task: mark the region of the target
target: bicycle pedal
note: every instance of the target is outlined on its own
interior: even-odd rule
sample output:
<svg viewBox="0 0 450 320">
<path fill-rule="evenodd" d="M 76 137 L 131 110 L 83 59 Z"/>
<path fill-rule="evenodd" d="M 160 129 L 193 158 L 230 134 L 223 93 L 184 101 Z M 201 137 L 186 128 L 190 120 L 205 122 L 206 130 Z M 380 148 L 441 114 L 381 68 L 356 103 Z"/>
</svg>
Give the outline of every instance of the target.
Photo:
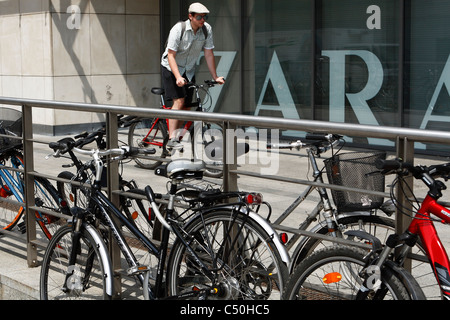
<svg viewBox="0 0 450 320">
<path fill-rule="evenodd" d="M 151 269 L 147 266 L 135 266 L 128 269 L 127 270 L 127 274 L 130 275 L 134 275 L 143 273 L 151 271 Z"/>
<path fill-rule="evenodd" d="M 26 225 L 25 221 L 21 221 L 23 222 L 18 223 L 17 227 L 18 227 L 19 232 L 23 233 L 22 234 L 26 233 Z"/>
</svg>

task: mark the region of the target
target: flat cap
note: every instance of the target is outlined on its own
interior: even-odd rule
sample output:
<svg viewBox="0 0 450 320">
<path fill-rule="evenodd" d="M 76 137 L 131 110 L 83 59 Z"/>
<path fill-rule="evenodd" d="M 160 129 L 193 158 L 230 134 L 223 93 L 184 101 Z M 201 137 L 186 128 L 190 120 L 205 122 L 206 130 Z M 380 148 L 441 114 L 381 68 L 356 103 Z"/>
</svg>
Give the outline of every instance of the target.
<svg viewBox="0 0 450 320">
<path fill-rule="evenodd" d="M 194 3 L 192 3 L 189 7 L 188 12 L 191 13 L 201 13 L 199 14 L 205 13 L 209 13 L 209 10 L 202 4 L 198 2 Z"/>
</svg>

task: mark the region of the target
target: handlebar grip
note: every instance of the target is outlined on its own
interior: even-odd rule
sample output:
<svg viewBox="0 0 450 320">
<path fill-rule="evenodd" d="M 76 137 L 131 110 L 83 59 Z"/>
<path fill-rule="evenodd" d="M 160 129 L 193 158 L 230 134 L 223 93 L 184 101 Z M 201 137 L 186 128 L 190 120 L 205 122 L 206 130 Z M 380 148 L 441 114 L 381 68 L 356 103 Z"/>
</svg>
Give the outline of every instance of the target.
<svg viewBox="0 0 450 320">
<path fill-rule="evenodd" d="M 267 143 L 266 148 L 269 149 L 290 149 L 298 147 L 298 145 L 295 145 L 291 143 L 281 143 L 277 144 Z M 300 141 L 299 144 L 300 145 L 301 145 Z"/>
<path fill-rule="evenodd" d="M 306 133 L 305 139 L 310 140 L 329 141 L 332 137 L 332 135 L 330 134 L 311 133 L 310 133 Z"/>
<path fill-rule="evenodd" d="M 390 160 L 376 159 L 375 161 L 375 165 L 377 169 L 390 170 L 397 170 L 401 168 L 402 168 L 402 162 L 398 160 Z"/>
<path fill-rule="evenodd" d="M 49 147 L 55 151 L 59 150 L 62 153 L 64 153 L 73 148 L 75 144 L 75 141 L 71 138 L 64 138 L 56 142 L 51 142 L 49 143 Z"/>
</svg>

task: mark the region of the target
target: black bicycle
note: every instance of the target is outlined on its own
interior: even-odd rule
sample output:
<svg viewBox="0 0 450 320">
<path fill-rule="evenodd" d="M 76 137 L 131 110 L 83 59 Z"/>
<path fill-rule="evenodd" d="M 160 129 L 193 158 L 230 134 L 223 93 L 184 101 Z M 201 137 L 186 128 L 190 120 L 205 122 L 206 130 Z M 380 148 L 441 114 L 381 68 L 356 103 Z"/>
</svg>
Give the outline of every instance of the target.
<svg viewBox="0 0 450 320">
<path fill-rule="evenodd" d="M 161 213 L 154 198 L 165 198 L 160 194 L 154 194 L 149 186 L 145 188 L 145 195 L 152 207 L 152 213 L 163 226 L 161 242 L 151 241 L 150 235 L 142 233 L 101 191 L 102 170 L 104 164 L 103 157 L 109 157 L 108 162 L 135 155 L 139 150 L 125 147 L 105 150 L 94 149 L 89 151 L 76 148 L 74 140 L 66 139 L 50 145 L 58 155 L 70 150 L 76 153 L 90 156 L 95 167 L 95 177 L 89 189 L 88 206 L 84 208 L 76 207 L 71 208 L 73 216 L 72 222 L 59 230 L 47 247 L 42 265 L 40 287 L 42 299 L 110 299 L 114 292 L 114 274 L 108 249 L 113 237 L 128 265 L 127 273 L 136 277 L 142 287 L 145 298 L 152 299 L 172 298 L 179 299 L 280 299 L 288 271 L 289 258 L 276 234 L 267 221 L 252 210 L 252 206 L 261 204 L 261 197 L 244 192 L 226 193 L 217 191 L 202 193 L 190 201 L 190 209 L 193 213 L 187 221 L 180 222 L 173 213 L 179 184 L 186 178 L 195 177 L 201 178 L 205 163 L 182 159 L 170 162 L 163 171 L 172 182 L 168 195 L 167 210 Z M 156 257 L 157 265 L 146 265 L 138 262 L 139 255 L 149 253 Z M 138 252 L 131 250 L 132 245 L 122 229 L 126 229 L 145 249 Z M 169 233 L 174 233 L 176 239 L 169 251 Z"/>
</svg>

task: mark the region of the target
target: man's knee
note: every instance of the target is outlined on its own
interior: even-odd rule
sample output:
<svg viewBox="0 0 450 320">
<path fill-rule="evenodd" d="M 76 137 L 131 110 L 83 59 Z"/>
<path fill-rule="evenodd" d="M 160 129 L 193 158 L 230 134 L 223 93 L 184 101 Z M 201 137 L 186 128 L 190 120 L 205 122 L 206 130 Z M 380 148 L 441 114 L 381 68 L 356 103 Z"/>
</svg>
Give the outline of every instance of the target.
<svg viewBox="0 0 450 320">
<path fill-rule="evenodd" d="M 183 109 L 185 104 L 185 99 L 183 98 L 179 98 L 181 99 L 175 99 L 173 100 L 173 104 L 172 109 L 179 110 Z"/>
</svg>

